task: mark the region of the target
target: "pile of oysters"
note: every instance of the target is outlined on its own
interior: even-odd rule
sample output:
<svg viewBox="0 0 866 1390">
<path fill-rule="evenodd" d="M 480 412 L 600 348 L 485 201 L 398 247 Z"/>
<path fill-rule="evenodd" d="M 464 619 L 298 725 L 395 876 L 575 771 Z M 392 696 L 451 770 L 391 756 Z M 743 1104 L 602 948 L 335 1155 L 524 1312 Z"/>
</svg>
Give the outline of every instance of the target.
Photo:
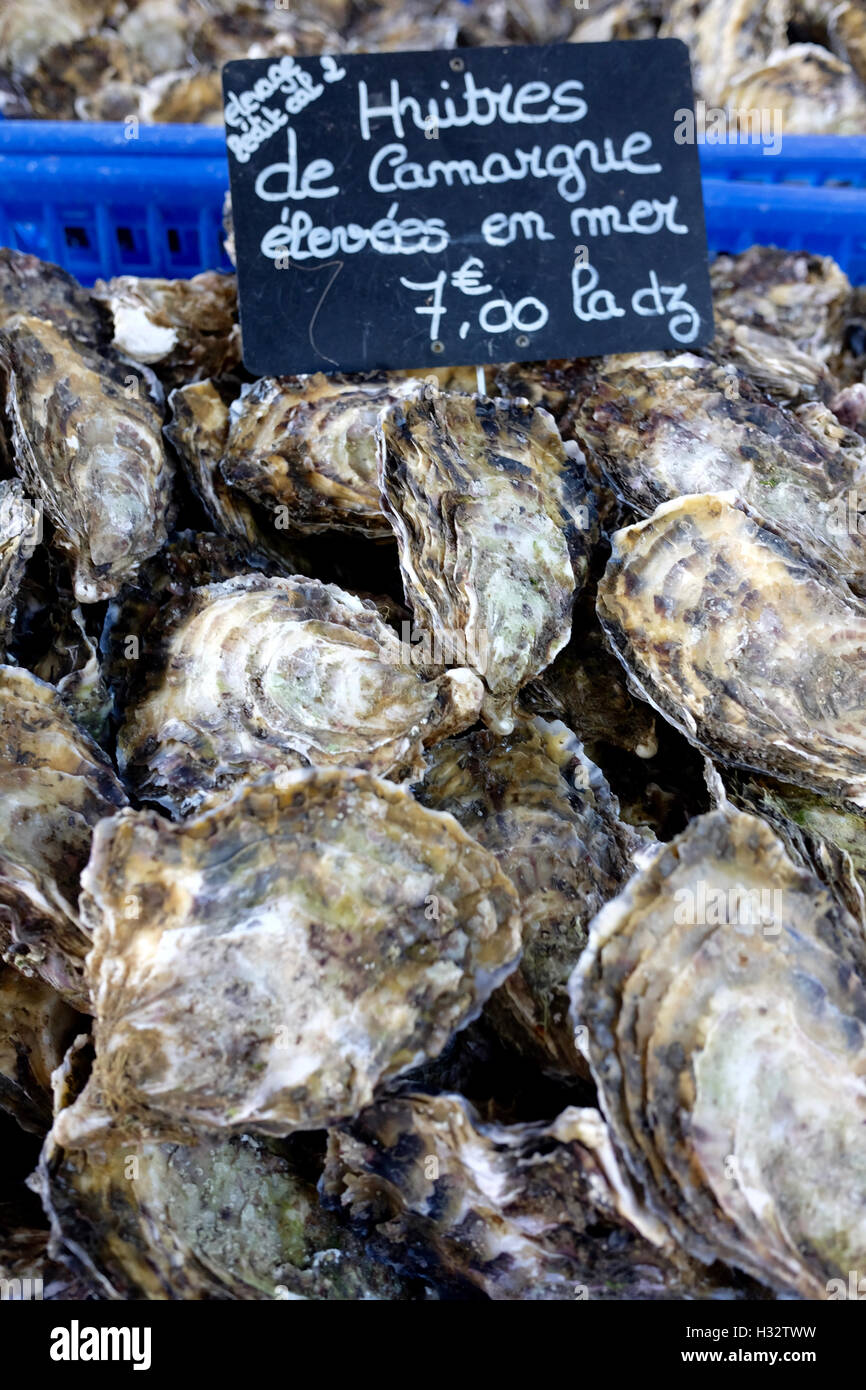
<svg viewBox="0 0 866 1390">
<path fill-rule="evenodd" d="M 44 1297 L 84 1299 L 831 1299 L 866 1262 L 866 303 L 831 259 L 756 247 L 712 264 L 717 335 L 705 350 L 425 372 L 251 380 L 241 361 L 234 278 L 209 272 L 183 282 L 122 277 L 85 290 L 60 268 L 0 250 L 0 1131 L 0 1277 L 43 1280 Z"/>
</svg>

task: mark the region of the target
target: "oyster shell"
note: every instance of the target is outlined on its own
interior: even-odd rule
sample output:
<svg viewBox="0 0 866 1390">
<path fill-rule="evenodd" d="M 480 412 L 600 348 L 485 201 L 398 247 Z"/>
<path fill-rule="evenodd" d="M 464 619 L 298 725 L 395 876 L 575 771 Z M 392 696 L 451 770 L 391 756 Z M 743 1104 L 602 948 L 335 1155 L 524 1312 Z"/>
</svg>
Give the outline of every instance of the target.
<svg viewBox="0 0 866 1390">
<path fill-rule="evenodd" d="M 0 741 L 0 956 L 28 976 L 37 974 L 79 1009 L 89 1010 L 89 995 L 83 979 L 83 960 L 89 946 L 78 912 L 79 874 L 88 857 L 93 825 L 127 802 L 107 759 L 73 723 L 56 691 L 23 669 L 0 665 L 0 695 L 4 714 Z"/>
<path fill-rule="evenodd" d="M 574 1018 L 581 1028 L 616 1148 L 655 1212 L 692 1256 L 706 1261 L 721 1258 L 777 1290 L 810 1298 L 827 1297 L 829 1279 L 861 1266 L 866 1252 L 866 1222 L 861 1196 L 866 1178 L 866 1158 L 861 1142 L 866 1050 L 866 997 L 862 977 L 864 935 L 815 877 L 795 866 L 765 822 L 728 808 L 700 818 L 655 857 L 593 921 L 589 945 L 572 982 Z"/>
<path fill-rule="evenodd" d="M 23 1128 L 43 1135 L 52 1123 L 51 1073 L 61 1062 L 65 1051 L 83 1019 L 52 988 L 39 979 L 29 979 L 9 966 L 0 963 L 0 1107 L 13 1115 Z"/>
<path fill-rule="evenodd" d="M 866 91 L 848 64 L 817 44 L 799 43 L 778 49 L 763 62 L 731 75 L 720 93 L 720 104 L 733 110 L 751 112 L 762 110 L 777 112 L 781 127 L 787 135 L 861 134 L 866 126 Z"/>
<path fill-rule="evenodd" d="M 138 378 L 132 378 L 133 386 L 120 384 L 119 368 L 67 337 L 48 321 L 20 315 L 8 320 L 0 336 L 0 357 L 5 353 L 9 371 L 8 406 L 16 454 L 16 466 L 27 487 L 42 501 L 55 527 L 55 540 L 71 556 L 76 599 L 89 604 L 111 595 L 165 539 L 170 506 L 171 472 L 161 440 L 161 420 L 153 404 L 138 394 Z"/>
<path fill-rule="evenodd" d="M 275 524 L 281 517 L 273 517 L 263 508 L 258 508 L 242 492 L 234 490 L 226 483 L 219 466 L 226 449 L 230 422 L 229 408 L 213 381 L 205 381 L 177 388 L 169 395 L 170 420 L 163 431 L 174 447 L 189 483 L 203 507 L 209 521 L 220 534 L 236 539 L 289 572 L 307 572 L 308 566 L 298 553 L 279 543 L 282 532 Z"/>
<path fill-rule="evenodd" d="M 582 447 L 589 452 L 620 496 L 644 517 L 659 504 L 687 494 L 733 489 L 770 527 L 797 542 L 805 552 L 831 564 L 859 592 L 866 590 L 866 535 L 847 524 L 848 498 L 866 472 L 866 457 L 858 442 L 844 434 L 831 414 L 815 406 L 802 407 L 806 414 L 788 412 L 770 403 L 747 378 L 708 359 L 689 353 L 666 357 L 659 354 L 639 354 L 610 359 L 575 408 L 570 423 Z"/>
<path fill-rule="evenodd" d="M 866 609 L 833 574 L 763 527 L 730 493 L 686 496 L 659 507 L 652 517 L 613 536 L 613 554 L 599 588 L 597 612 L 608 637 L 640 693 L 698 746 L 724 762 L 765 772 L 831 796 L 866 806 L 866 733 L 863 718 Z"/>
<path fill-rule="evenodd" d="M 632 856 L 645 841 L 619 819 L 617 805 L 603 777 L 564 725 L 535 719 L 500 740 L 487 729 L 437 745 L 418 795 L 423 805 L 452 814 L 484 848 L 492 852 L 519 892 L 523 925 L 523 953 L 519 967 L 491 998 L 486 1009 L 500 1030 L 521 1048 L 535 1054 L 547 1069 L 568 1073 L 585 1071 L 583 1059 L 576 1048 L 568 1015 L 567 982 L 586 941 L 587 924 L 604 901 L 617 893 L 632 869 Z"/>
<path fill-rule="evenodd" d="M 14 625 L 18 592 L 33 545 L 38 541 L 41 528 L 41 516 L 17 480 L 2 480 L 0 484 L 0 661 L 5 661 L 7 649 Z"/>
<path fill-rule="evenodd" d="M 0 54 L 13 72 L 25 74 L 33 70 L 43 49 L 60 41 L 68 42 L 80 37 L 90 28 L 99 25 L 108 5 L 90 0 L 66 0 L 60 10 L 47 9 L 39 0 L 6 0 L 0 18 Z"/>
<path fill-rule="evenodd" d="M 122 275 L 108 281 L 96 280 L 93 292 L 94 298 L 108 307 L 113 319 L 114 346 L 124 355 L 152 366 L 168 387 L 230 372 L 240 364 L 240 332 L 237 322 L 237 294 L 235 276 L 209 271 L 184 281 Z"/>
<path fill-rule="evenodd" d="M 776 335 L 790 342 L 810 358 L 831 365 L 835 356 L 841 351 L 846 318 L 852 306 L 853 293 L 850 281 L 832 258 L 759 246 L 754 246 L 738 255 L 718 255 L 710 265 L 714 309 L 718 315 L 745 327 Z"/>
<path fill-rule="evenodd" d="M 84 1094 L 56 1121 L 55 1138 L 67 1148 L 97 1141 L 99 1124 L 117 1134 L 165 1141 L 212 1133 L 286 1133 L 339 1121 L 369 1102 L 376 1084 L 438 1054 L 454 1031 L 469 1022 L 514 966 L 521 948 L 516 893 L 495 861 L 450 818 L 421 808 L 406 791 L 365 773 L 331 769 L 294 773 L 241 790 L 234 799 L 177 826 L 150 812 L 124 812 L 97 827 L 80 903 L 94 944 L 88 962 L 96 1009 L 96 1066 Z"/>
<path fill-rule="evenodd" d="M 320 1207 L 315 1186 L 275 1143 L 249 1135 L 203 1139 L 191 1145 L 143 1142 L 133 1146 L 110 1142 L 103 1148 L 64 1148 L 51 1131 L 30 1185 L 39 1193 L 52 1226 L 48 1251 L 105 1299 L 187 1300 L 338 1299 L 409 1298 L 407 1282 L 373 1262 L 356 1238 Z M 71 1054 L 58 1081 L 57 1109 L 61 1115 L 72 1099 L 82 1059 Z M 74 1050 L 80 1054 L 86 1039 L 80 1038 Z"/>
<path fill-rule="evenodd" d="M 518 402 L 432 392 L 382 413 L 380 448 L 380 484 L 384 509 L 397 536 L 404 589 L 419 628 L 433 640 L 445 665 L 470 665 L 485 681 L 484 720 L 498 732 L 508 733 L 514 724 L 513 704 L 519 689 L 546 667 L 569 640 L 573 597 L 586 578 L 589 552 L 596 535 L 596 512 L 582 465 L 568 457 L 548 412 Z"/>
<path fill-rule="evenodd" d="M 767 60 L 774 51 L 785 45 L 789 5 L 789 0 L 765 0 L 758 4 L 751 0 L 673 0 L 662 7 L 664 16 L 658 36 L 679 38 L 688 44 L 695 92 L 709 100 L 715 98 L 735 73 L 747 66 Z"/>
<path fill-rule="evenodd" d="M 74 277 L 60 267 L 31 255 L 0 246 L 0 329 L 10 319 L 21 313 L 48 321 L 68 336 L 93 349 L 102 349 L 108 342 L 111 335 L 109 314 Z"/>
<path fill-rule="evenodd" d="M 376 427 L 381 410 L 424 389 L 421 381 L 410 377 L 391 384 L 376 382 L 368 384 L 351 378 L 327 378 L 320 373 L 295 379 L 263 378 L 244 390 L 231 409 L 231 426 L 220 468 L 227 483 L 270 510 L 280 508 L 291 530 L 307 534 L 337 529 L 390 538 L 391 529 L 382 512 L 377 475 Z"/>
<path fill-rule="evenodd" d="M 186 603 L 174 605 L 158 638 L 146 641 L 147 684 L 142 695 L 129 706 L 118 736 L 118 764 L 142 799 L 159 802 L 177 816 L 195 810 L 210 793 L 230 791 L 234 783 L 288 767 L 349 765 L 402 779 L 421 775 L 424 746 L 468 727 L 478 719 L 483 693 L 480 680 L 465 668 L 429 680 L 411 664 L 408 653 L 372 605 L 319 580 L 245 575 L 192 590 Z"/>
<path fill-rule="evenodd" d="M 347 1210 L 371 1246 L 392 1259 L 401 1257 L 424 1273 L 440 1272 L 479 1289 L 495 1300 L 594 1300 L 719 1296 L 723 1286 L 676 1254 L 662 1225 L 641 1207 L 621 1173 L 602 1117 L 595 1109 L 570 1107 L 551 1122 L 508 1126 L 484 1123 L 463 1096 L 410 1094 L 380 1099 L 347 1127 L 332 1131 L 322 1189 L 326 1200 Z"/>
</svg>

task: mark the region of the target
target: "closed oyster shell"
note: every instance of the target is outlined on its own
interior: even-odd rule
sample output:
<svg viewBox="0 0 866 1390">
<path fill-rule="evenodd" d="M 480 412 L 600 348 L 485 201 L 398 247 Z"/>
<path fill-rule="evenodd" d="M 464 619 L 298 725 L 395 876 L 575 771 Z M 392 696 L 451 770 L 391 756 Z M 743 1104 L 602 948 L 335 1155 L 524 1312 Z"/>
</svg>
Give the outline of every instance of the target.
<svg viewBox="0 0 866 1390">
<path fill-rule="evenodd" d="M 661 7 L 664 16 L 659 36 L 679 38 L 688 44 L 695 91 L 712 103 L 734 73 L 750 64 L 765 60 L 786 41 L 789 0 L 764 0 L 760 5 L 751 0 L 673 0 Z"/>
<path fill-rule="evenodd" d="M 165 540 L 170 507 L 171 473 L 161 438 L 161 418 L 152 403 L 120 385 L 117 367 L 64 335 L 48 321 L 20 315 L 8 320 L 0 337 L 0 355 L 6 354 L 10 373 L 8 401 L 18 471 L 33 495 L 41 499 L 55 527 L 55 540 L 71 557 L 76 599 L 89 604 L 112 595 Z"/>
<path fill-rule="evenodd" d="M 381 1099 L 349 1125 L 331 1133 L 322 1190 L 326 1200 L 347 1210 L 367 1240 L 392 1259 L 401 1257 L 424 1274 L 441 1272 L 478 1288 L 494 1300 L 606 1300 L 730 1296 L 731 1291 L 676 1254 L 662 1225 L 643 1209 L 620 1170 L 604 1121 L 595 1109 L 570 1107 L 551 1122 L 507 1126 L 484 1123 L 463 1096 L 410 1093 Z"/>
<path fill-rule="evenodd" d="M 176 606 L 156 648 L 149 642 L 146 691 L 128 710 L 118 736 L 119 766 L 142 799 L 159 802 L 178 816 L 196 808 L 210 793 L 230 791 L 234 783 L 282 768 L 343 764 L 405 779 L 420 775 L 424 767 L 423 746 L 476 723 L 483 695 L 481 683 L 469 670 L 455 670 L 430 681 L 411 665 L 395 632 L 384 624 L 374 606 L 319 580 L 245 575 L 191 591 L 187 603 Z"/>
<path fill-rule="evenodd" d="M 439 744 L 431 753 L 430 766 L 416 794 L 425 806 L 450 812 L 485 849 L 492 852 L 519 892 L 523 925 L 523 953 L 519 967 L 491 998 L 486 1009 L 499 1029 L 553 1072 L 585 1072 L 585 1064 L 575 1045 L 568 1013 L 567 982 L 585 944 L 588 923 L 602 904 L 619 891 L 632 869 L 632 856 L 646 841 L 619 820 L 617 803 L 602 775 L 564 725 L 536 719 L 499 739 L 487 729 Z"/>
<path fill-rule="evenodd" d="M 772 528 L 795 541 L 807 552 L 833 565 L 858 593 L 866 590 L 866 535 L 846 523 L 849 493 L 866 474 L 866 455 L 859 440 L 845 433 L 830 412 L 815 405 L 793 414 L 770 403 L 746 377 L 709 360 L 689 353 L 668 357 L 656 353 L 613 358 L 597 375 L 592 389 L 582 397 L 571 420 L 575 434 L 620 495 L 644 517 L 659 504 L 683 495 L 732 489 Z"/>
<path fill-rule="evenodd" d="M 59 330 L 90 348 L 101 349 L 109 342 L 111 334 L 109 314 L 74 277 L 60 267 L 29 254 L 5 247 L 0 247 L 0 329 L 11 318 L 21 313 L 50 322 Z"/>
<path fill-rule="evenodd" d="M 658 508 L 652 518 L 614 534 L 611 560 L 599 586 L 598 611 L 603 628 L 639 692 L 694 743 L 721 761 L 765 772 L 833 797 L 866 806 L 866 736 L 863 716 L 866 687 L 866 609 L 833 574 L 760 525 L 730 493 L 686 496 Z"/>
<path fill-rule="evenodd" d="M 78 1009 L 89 1010 L 89 997 L 82 966 L 89 944 L 78 913 L 79 875 L 88 858 L 93 826 L 126 802 L 125 795 L 105 756 L 71 720 L 58 693 L 24 669 L 0 665 L 0 701 L 4 714 L 0 739 L 0 956 L 29 976 L 38 975 Z"/>
<path fill-rule="evenodd" d="M 287 573 L 308 573 L 310 563 L 284 539 L 287 529 L 275 525 L 282 518 L 273 516 L 226 483 L 219 466 L 226 448 L 230 423 L 230 410 L 214 382 L 204 381 L 174 389 L 169 397 L 170 421 L 164 427 L 164 433 L 174 447 L 189 483 L 216 532 L 240 541 L 253 552 L 271 561 Z"/>
<path fill-rule="evenodd" d="M 737 255 L 718 255 L 711 264 L 710 273 L 714 310 L 719 317 L 732 320 L 739 325 L 779 336 L 817 362 L 832 365 L 833 358 L 841 351 L 846 317 L 852 306 L 853 290 L 848 278 L 832 258 L 772 247 L 754 246 Z"/>
<path fill-rule="evenodd" d="M 0 660 L 5 660 L 15 620 L 18 592 L 33 545 L 41 538 L 39 534 L 41 518 L 18 480 L 1 480 L 0 485 Z"/>
<path fill-rule="evenodd" d="M 405 791 L 365 773 L 333 769 L 289 774 L 242 790 L 233 800 L 175 826 L 154 813 L 128 811 L 100 824 L 83 882 L 82 910 L 94 944 L 87 961 L 97 1013 L 95 1070 L 82 1097 L 58 1118 L 55 1137 L 66 1147 L 96 1141 L 99 1123 L 132 1137 L 187 1140 L 198 1133 L 285 1133 L 336 1122 L 368 1104 L 378 1083 L 438 1054 L 454 1032 L 477 1015 L 490 993 L 514 967 L 521 945 L 515 890 L 495 863 L 450 817 L 425 810 Z"/>
<path fill-rule="evenodd" d="M 32 1185 L 38 1192 L 51 1222 L 50 1253 L 108 1300 L 404 1299 L 411 1296 L 407 1282 L 371 1259 L 359 1241 L 320 1206 L 315 1187 L 275 1145 L 251 1135 L 201 1140 L 193 1145 L 144 1143 L 131 1147 L 112 1142 L 102 1149 L 64 1148 L 51 1133 L 47 1138 Z"/>
<path fill-rule="evenodd" d="M 237 322 L 237 290 L 234 276 L 208 271 L 186 280 L 120 276 L 107 281 L 96 280 L 93 297 L 109 309 L 113 322 L 113 344 L 118 351 L 134 360 L 151 365 L 168 387 L 230 372 L 240 364 L 240 331 Z"/>
<path fill-rule="evenodd" d="M 731 75 L 719 93 L 719 103 L 733 111 L 753 112 L 767 110 L 777 113 L 778 128 L 789 135 L 803 134 L 816 135 L 830 134 L 860 135 L 866 127 L 866 91 L 850 65 L 817 44 L 797 43 L 776 49 L 766 60 Z"/>
<path fill-rule="evenodd" d="M 583 1034 L 615 1145 L 651 1207 L 689 1254 L 707 1261 L 720 1257 L 778 1291 L 808 1298 L 826 1298 L 829 1280 L 861 1266 L 866 1252 L 866 1222 L 862 1200 L 866 1162 L 859 1136 L 863 1120 L 866 1025 L 862 931 L 817 879 L 794 865 L 764 821 L 727 808 L 700 818 L 655 857 L 593 921 L 588 948 L 572 981 L 574 1017 Z"/>
<path fill-rule="evenodd" d="M 23 1128 L 43 1135 L 52 1123 L 51 1073 L 61 1062 L 65 1051 L 83 1019 L 52 988 L 39 979 L 28 979 L 12 967 L 0 964 L 0 1107 L 13 1115 Z"/>
<path fill-rule="evenodd" d="M 574 595 L 586 578 L 589 551 L 596 533 L 596 512 L 582 465 L 568 458 L 550 414 L 518 402 L 432 392 L 382 413 L 380 448 L 380 483 L 383 505 L 397 537 L 404 588 L 419 627 L 430 636 L 445 665 L 468 664 L 483 678 L 487 691 L 482 715 L 497 732 L 508 733 L 514 724 L 513 704 L 519 689 L 542 671 L 569 640 Z"/>
<path fill-rule="evenodd" d="M 866 939 L 866 814 L 850 803 L 834 802 L 793 784 L 776 782 L 745 773 L 734 773 L 724 779 L 732 804 L 765 819 L 783 842 L 790 857 L 797 863 L 810 870 L 829 887 L 837 899 L 861 925 Z"/>
<path fill-rule="evenodd" d="M 390 383 L 328 378 L 321 374 L 293 379 L 264 378 L 247 388 L 231 409 L 231 427 L 220 470 L 228 483 L 268 509 L 282 508 L 291 530 L 308 534 L 330 530 L 356 531 L 371 537 L 391 537 L 391 529 L 382 512 L 377 475 L 376 425 L 381 410 L 424 389 L 421 381 L 411 377 Z"/>
</svg>

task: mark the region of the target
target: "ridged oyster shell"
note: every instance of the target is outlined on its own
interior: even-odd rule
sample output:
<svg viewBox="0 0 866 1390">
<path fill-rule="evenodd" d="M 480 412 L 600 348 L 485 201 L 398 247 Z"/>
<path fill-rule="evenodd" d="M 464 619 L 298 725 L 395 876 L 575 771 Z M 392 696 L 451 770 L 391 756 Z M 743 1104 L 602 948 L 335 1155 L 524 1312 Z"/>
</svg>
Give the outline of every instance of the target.
<svg viewBox="0 0 866 1390">
<path fill-rule="evenodd" d="M 343 764 L 405 779 L 419 775 L 424 767 L 423 746 L 476 723 L 484 694 L 480 680 L 467 668 L 430 679 L 411 665 L 395 632 L 385 625 L 373 605 L 318 580 L 244 575 L 192 590 L 165 618 L 158 649 L 148 643 L 146 689 L 128 708 L 118 736 L 119 766 L 142 799 L 158 802 L 179 815 L 196 808 L 208 794 L 281 768 Z"/>
<path fill-rule="evenodd" d="M 74 277 L 60 267 L 35 256 L 6 247 L 0 247 L 0 328 L 9 318 L 21 313 L 51 322 L 61 331 L 89 347 L 97 349 L 104 347 L 110 339 L 110 321 L 108 313 Z"/>
<path fill-rule="evenodd" d="M 264 780 L 213 810 L 175 826 L 154 813 L 129 811 L 102 822 L 96 832 L 80 904 L 94 945 L 87 962 L 96 1006 L 96 1066 L 85 1094 L 59 1118 L 58 1143 L 75 1146 L 81 1132 L 94 1133 L 98 1108 L 114 1131 L 139 1137 L 188 1140 L 197 1133 L 282 1133 L 334 1123 L 368 1104 L 378 1083 L 438 1054 L 455 1030 L 469 1022 L 514 966 L 521 947 L 516 893 L 492 857 L 450 818 L 424 809 L 407 792 L 368 774 L 341 770 L 289 773 L 278 784 Z"/>
<path fill-rule="evenodd" d="M 231 409 L 231 425 L 221 467 L 224 478 L 233 487 L 268 509 L 282 508 L 292 530 L 307 534 L 330 530 L 356 531 L 374 537 L 391 537 L 390 527 L 382 512 L 377 475 L 376 426 L 380 412 L 403 397 L 411 397 L 423 389 L 422 381 L 410 378 L 386 383 L 327 377 L 319 374 L 301 378 L 264 378 L 245 389 Z"/>
<path fill-rule="evenodd" d="M 67 1265 L 103 1299 L 145 1300 L 382 1299 L 410 1297 L 406 1282 L 369 1258 L 360 1242 L 320 1206 L 314 1184 L 275 1143 L 251 1135 L 205 1138 L 191 1145 L 145 1142 L 132 1146 L 110 1141 L 103 1147 L 65 1148 L 51 1131 L 30 1185 L 38 1192 L 51 1223 L 50 1254 Z M 71 1101 L 83 1067 L 86 1039 L 78 1039 L 58 1078 L 56 1108 L 61 1115 Z"/>
<path fill-rule="evenodd" d="M 566 1073 L 584 1070 L 583 1058 L 576 1049 L 568 1013 L 568 980 L 586 941 L 587 925 L 600 906 L 620 889 L 632 869 L 632 856 L 645 841 L 618 818 L 618 807 L 603 776 L 563 724 L 534 719 L 499 739 L 487 729 L 439 744 L 431 753 L 430 766 L 416 794 L 424 805 L 451 813 L 483 847 L 493 853 L 515 886 L 520 899 L 524 938 L 522 961 L 488 1003 L 487 1011 L 501 1030 L 550 1069 Z"/>
<path fill-rule="evenodd" d="M 126 804 L 126 797 L 105 756 L 71 720 L 57 691 L 22 668 L 0 665 L 0 703 L 4 712 L 0 737 L 0 956 L 27 975 L 38 975 L 78 1009 L 89 1010 L 89 995 L 83 976 L 84 958 L 90 944 L 81 924 L 78 909 L 79 875 L 88 858 L 94 824 Z"/>
<path fill-rule="evenodd" d="M 722 761 L 767 773 L 837 798 L 866 806 L 866 606 L 827 570 L 759 524 L 731 494 L 689 495 L 659 507 L 651 518 L 614 534 L 611 558 L 598 590 L 598 614 L 605 632 L 639 692 L 694 743 Z"/>
<path fill-rule="evenodd" d="M 623 893 L 601 910 L 590 928 L 590 943 L 572 981 L 574 1018 L 582 1033 L 617 1150 L 654 1210 L 687 1252 L 705 1261 L 721 1258 L 777 1290 L 807 1298 L 826 1298 L 829 1280 L 862 1266 L 866 1253 L 866 1219 L 862 1198 L 866 1172 L 866 1153 L 860 1139 L 866 1102 L 866 991 L 863 984 L 863 934 L 815 877 L 795 866 L 765 822 L 727 807 L 698 819 L 630 880 Z"/>
<path fill-rule="evenodd" d="M 410 1093 L 381 1100 L 361 1113 L 352 1124 L 331 1132 L 322 1189 L 326 1200 L 347 1210 L 367 1237 L 382 1248 L 383 1257 L 402 1258 L 425 1273 L 437 1271 L 477 1288 L 494 1300 L 596 1300 L 718 1296 L 721 1286 L 674 1251 L 663 1226 L 643 1208 L 621 1172 L 603 1119 L 595 1109 L 570 1107 L 549 1123 L 487 1124 L 461 1095 Z"/>
<path fill-rule="evenodd" d="M 52 1123 L 52 1100 L 51 1073 L 58 1066 L 82 1019 L 53 989 L 38 978 L 29 979 L 11 967 L 0 964 L 0 1108 L 10 1113 L 24 1129 L 44 1134 Z"/>
<path fill-rule="evenodd" d="M 108 360 L 75 343 L 46 321 L 19 314 L 6 322 L 0 338 L 0 354 L 8 359 L 10 375 L 8 400 L 17 469 L 30 493 L 41 500 L 55 527 L 55 540 L 71 558 L 76 599 L 91 604 L 116 592 L 143 559 L 156 551 L 166 538 L 171 494 L 171 473 L 161 437 L 161 419 L 154 406 L 135 389 L 125 390 Z"/>
<path fill-rule="evenodd" d="M 513 704 L 519 689 L 542 671 L 569 640 L 574 593 L 584 584 L 597 518 L 583 467 L 567 456 L 550 414 L 517 402 L 429 391 L 423 396 L 382 413 L 380 446 L 380 484 L 385 510 L 397 538 L 404 589 L 419 628 L 431 637 L 445 665 L 469 665 L 483 678 L 487 692 L 483 713 L 486 722 L 499 733 L 513 728 Z"/>
<path fill-rule="evenodd" d="M 18 480 L 0 480 L 0 662 L 6 659 L 8 643 L 12 635 L 15 620 L 18 592 L 32 548 L 41 538 L 41 517 Z"/>
<path fill-rule="evenodd" d="M 659 504 L 683 495 L 731 489 L 773 528 L 797 541 L 806 551 L 833 565 L 858 592 L 866 590 L 866 533 L 846 524 L 849 492 L 862 485 L 866 471 L 866 451 L 855 437 L 849 438 L 829 413 L 811 405 L 794 414 L 770 403 L 746 377 L 730 368 L 689 353 L 668 357 L 656 353 L 609 359 L 597 374 L 592 389 L 584 395 L 570 422 L 583 448 L 590 451 L 618 494 L 644 516 Z M 833 439 L 824 421 L 827 415 L 840 435 Z"/>
<path fill-rule="evenodd" d="M 119 352 L 137 361 L 152 365 L 162 379 L 172 385 L 192 382 L 231 371 L 240 364 L 240 332 L 237 322 L 237 293 L 235 277 L 208 270 L 186 281 L 121 275 L 108 281 L 97 280 L 93 290 L 94 299 L 108 307 L 113 321 L 113 344 Z"/>
</svg>

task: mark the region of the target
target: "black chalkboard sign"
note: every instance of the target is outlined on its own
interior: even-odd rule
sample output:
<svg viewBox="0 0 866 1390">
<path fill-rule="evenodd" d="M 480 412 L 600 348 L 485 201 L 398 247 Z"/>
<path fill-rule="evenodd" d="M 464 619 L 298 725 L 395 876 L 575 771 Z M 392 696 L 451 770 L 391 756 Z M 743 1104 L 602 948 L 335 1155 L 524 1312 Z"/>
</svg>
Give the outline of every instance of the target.
<svg viewBox="0 0 866 1390">
<path fill-rule="evenodd" d="M 711 339 L 713 329 L 697 146 L 676 140 L 693 101 L 687 48 L 677 39 L 662 40 L 234 61 L 224 67 L 225 118 L 237 257 L 244 362 L 256 374 L 460 365 L 696 346 Z"/>
</svg>

